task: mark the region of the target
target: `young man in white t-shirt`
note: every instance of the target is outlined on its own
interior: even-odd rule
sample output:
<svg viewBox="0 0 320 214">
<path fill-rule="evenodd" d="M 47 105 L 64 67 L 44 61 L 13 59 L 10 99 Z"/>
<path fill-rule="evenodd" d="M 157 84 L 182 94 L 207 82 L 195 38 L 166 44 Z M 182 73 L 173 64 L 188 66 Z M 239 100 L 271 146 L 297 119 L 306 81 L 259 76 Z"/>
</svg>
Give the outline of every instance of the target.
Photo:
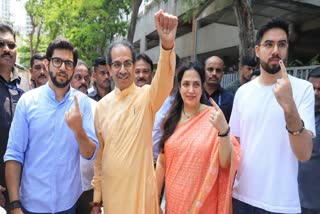
<svg viewBox="0 0 320 214">
<path fill-rule="evenodd" d="M 300 206 L 297 179 L 298 171 L 298 160 L 303 161 L 310 159 L 312 148 L 312 138 L 315 134 L 314 116 L 313 111 L 314 105 L 313 86 L 306 81 L 288 75 L 283 62 L 287 57 L 288 49 L 288 24 L 280 18 L 275 18 L 267 23 L 258 31 L 255 49 L 256 55 L 260 60 L 260 67 L 261 75 L 257 78 L 241 87 L 236 93 L 230 121 L 230 126 L 233 133 L 238 139 L 242 148 L 242 160 L 235 180 L 233 194 L 233 214 L 292 213 L 300 213 Z"/>
</svg>

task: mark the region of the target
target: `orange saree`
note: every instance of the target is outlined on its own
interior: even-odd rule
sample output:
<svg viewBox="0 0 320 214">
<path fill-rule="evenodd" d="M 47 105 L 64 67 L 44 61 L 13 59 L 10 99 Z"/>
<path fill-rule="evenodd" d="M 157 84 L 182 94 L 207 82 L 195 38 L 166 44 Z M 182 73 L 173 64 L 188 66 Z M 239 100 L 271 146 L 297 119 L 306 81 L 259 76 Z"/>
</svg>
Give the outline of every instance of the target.
<svg viewBox="0 0 320 214">
<path fill-rule="evenodd" d="M 239 164 L 240 158 L 240 145 L 232 135 L 232 140 L 233 148 L 230 166 L 225 169 L 219 168 L 219 140 L 217 131 L 208 120 L 209 116 L 210 108 L 204 110 L 197 115 L 178 125 L 175 131 L 165 144 L 164 152 L 166 163 L 165 183 L 166 189 L 166 214 L 176 214 L 197 213 L 206 214 L 208 213 L 227 214 L 231 213 L 231 198 L 232 186 L 236 170 Z"/>
</svg>

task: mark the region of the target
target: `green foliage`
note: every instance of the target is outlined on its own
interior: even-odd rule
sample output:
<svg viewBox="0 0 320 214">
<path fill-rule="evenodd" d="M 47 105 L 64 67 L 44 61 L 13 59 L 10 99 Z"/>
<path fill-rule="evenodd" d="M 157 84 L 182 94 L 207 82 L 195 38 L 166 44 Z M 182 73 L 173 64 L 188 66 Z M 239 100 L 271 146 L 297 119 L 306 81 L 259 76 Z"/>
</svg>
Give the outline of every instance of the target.
<svg viewBox="0 0 320 214">
<path fill-rule="evenodd" d="M 319 65 L 320 63 L 320 54 L 316 54 L 316 55 L 306 62 L 305 63 L 300 60 L 296 59 L 295 59 L 288 63 L 288 66 L 291 67 L 306 66 Z"/>
<path fill-rule="evenodd" d="M 126 18 L 130 12 L 131 0 L 118 1 L 114 0 L 96 0 L 92 1 L 84 0 L 28 0 L 26 4 L 27 13 L 32 17 L 34 17 L 34 23 L 38 25 L 43 24 L 41 32 L 39 48 L 37 52 L 42 51 L 42 47 L 46 48 L 49 42 L 59 37 L 63 37 L 71 41 L 75 46 L 79 52 L 80 58 L 91 65 L 97 56 L 104 56 L 107 48 L 114 38 L 125 35 L 128 24 Z M 25 65 L 26 59 L 30 58 L 30 53 L 27 55 L 28 50 L 25 46 L 18 49 L 20 53 L 21 63 Z M 30 37 L 25 41 L 30 44 Z M 35 43 L 36 38 L 34 35 L 33 42 Z"/>
</svg>

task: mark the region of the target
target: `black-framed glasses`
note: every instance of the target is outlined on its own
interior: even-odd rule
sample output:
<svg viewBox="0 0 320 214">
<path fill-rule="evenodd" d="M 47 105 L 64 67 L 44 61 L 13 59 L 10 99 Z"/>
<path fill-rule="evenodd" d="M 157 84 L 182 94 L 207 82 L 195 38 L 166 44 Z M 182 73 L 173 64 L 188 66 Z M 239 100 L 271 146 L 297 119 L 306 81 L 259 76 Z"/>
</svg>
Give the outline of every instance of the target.
<svg viewBox="0 0 320 214">
<path fill-rule="evenodd" d="M 67 60 L 62 60 L 61 58 L 55 57 L 53 59 L 52 57 L 50 61 L 52 62 L 52 63 L 54 67 L 59 68 L 61 67 L 64 62 L 65 67 L 67 70 L 71 70 L 74 69 L 75 65 L 73 61 Z"/>
<path fill-rule="evenodd" d="M 133 66 L 133 61 L 131 60 L 127 60 L 123 62 L 123 63 L 119 61 L 115 61 L 111 63 L 111 68 L 115 70 L 120 70 L 122 68 L 122 64 L 125 68 L 126 69 L 127 69 Z"/>
<path fill-rule="evenodd" d="M 16 44 L 13 42 L 8 42 L 1 40 L 0 41 L 0 48 L 4 48 L 6 46 L 11 50 L 12 50 L 16 48 Z"/>
</svg>

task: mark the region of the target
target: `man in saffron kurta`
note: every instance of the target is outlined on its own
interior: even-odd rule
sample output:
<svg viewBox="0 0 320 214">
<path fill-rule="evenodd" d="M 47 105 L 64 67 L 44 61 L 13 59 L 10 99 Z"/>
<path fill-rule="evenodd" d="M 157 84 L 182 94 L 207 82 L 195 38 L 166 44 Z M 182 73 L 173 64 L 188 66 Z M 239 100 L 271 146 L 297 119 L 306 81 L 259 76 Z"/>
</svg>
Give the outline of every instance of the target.
<svg viewBox="0 0 320 214">
<path fill-rule="evenodd" d="M 161 42 L 160 55 L 157 72 L 151 84 L 140 88 L 133 83 L 134 59 L 133 49 L 131 44 L 124 42 L 117 43 L 111 45 L 107 53 L 108 64 L 115 84 L 115 90 L 110 93 L 100 100 L 96 108 L 95 123 L 96 133 L 98 137 L 100 146 L 95 165 L 95 175 L 93 180 L 94 192 L 94 204 L 93 213 L 97 213 L 98 208 L 97 203 L 103 201 L 104 213 L 112 214 L 125 213 L 148 214 L 158 213 L 159 209 L 155 177 L 153 166 L 152 145 L 152 130 L 155 114 L 169 94 L 173 84 L 174 71 L 175 67 L 175 54 L 173 50 L 174 43 L 177 26 L 177 17 L 166 14 L 160 11 L 155 14 L 155 22 L 157 31 Z"/>
</svg>

